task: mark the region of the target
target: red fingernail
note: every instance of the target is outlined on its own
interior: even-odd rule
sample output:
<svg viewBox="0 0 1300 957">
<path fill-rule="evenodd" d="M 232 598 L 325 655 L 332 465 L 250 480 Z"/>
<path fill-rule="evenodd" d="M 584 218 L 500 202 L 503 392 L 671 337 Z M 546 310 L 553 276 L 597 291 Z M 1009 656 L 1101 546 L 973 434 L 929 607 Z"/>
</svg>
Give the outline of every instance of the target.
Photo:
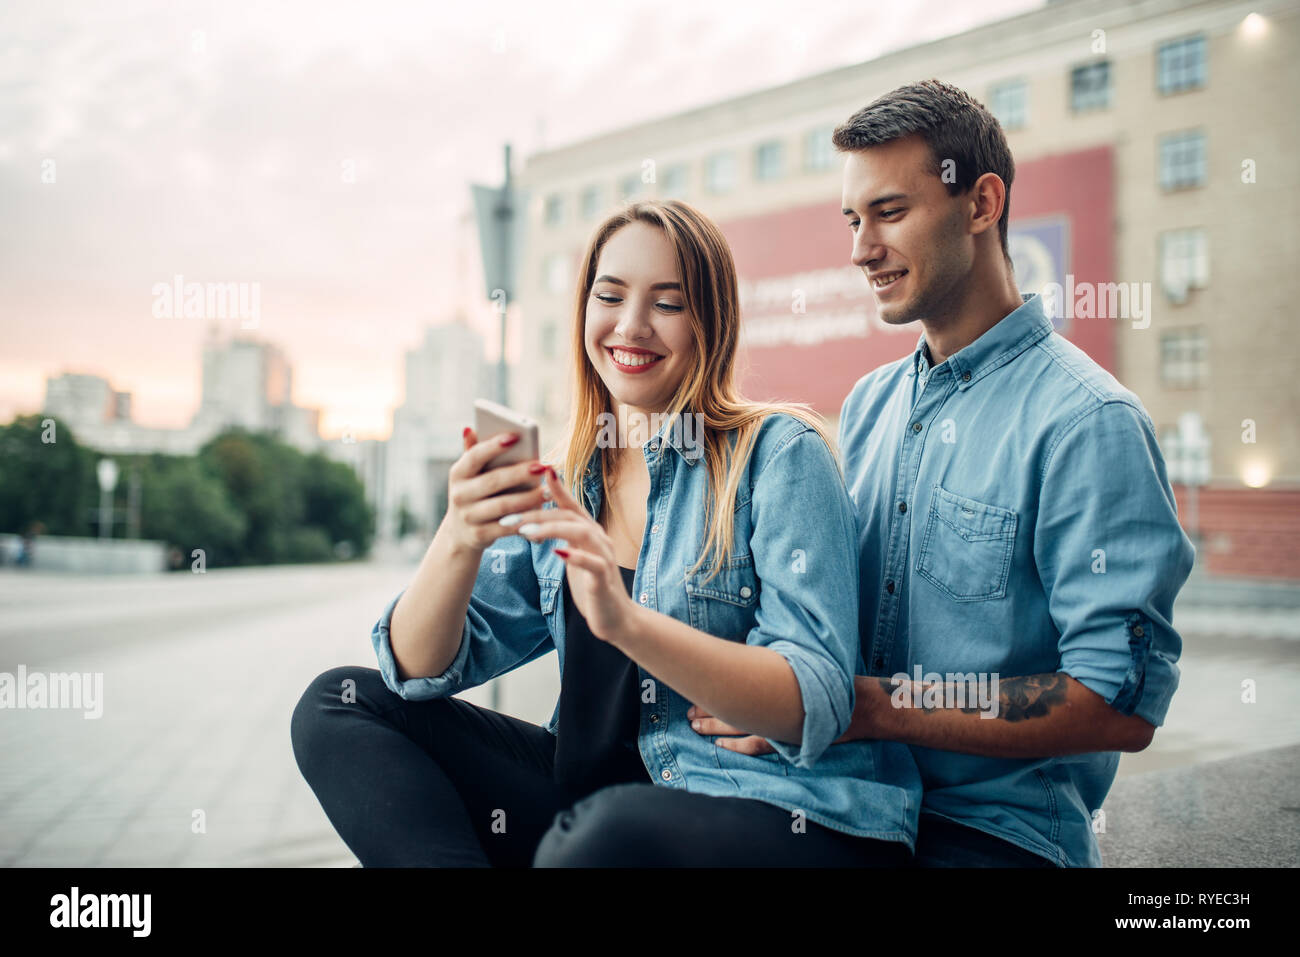
<svg viewBox="0 0 1300 957">
<path fill-rule="evenodd" d="M 517 442 L 520 438 L 518 434 L 510 434 L 501 439 L 501 446 L 510 446 Z"/>
<path fill-rule="evenodd" d="M 463 440 L 464 439 L 469 437 L 471 431 L 471 427 L 466 426 L 463 431 L 462 436 Z"/>
<path fill-rule="evenodd" d="M 554 479 L 559 479 L 553 467 L 546 466 L 546 470 L 548 471 L 550 476 Z"/>
<path fill-rule="evenodd" d="M 530 466 L 528 470 L 530 474 L 540 474 L 543 472 L 548 470 L 548 467 L 542 464 L 538 463 Z"/>
<path fill-rule="evenodd" d="M 569 557 L 569 553 L 566 549 L 555 548 L 554 553 L 563 559 L 567 559 Z"/>
</svg>

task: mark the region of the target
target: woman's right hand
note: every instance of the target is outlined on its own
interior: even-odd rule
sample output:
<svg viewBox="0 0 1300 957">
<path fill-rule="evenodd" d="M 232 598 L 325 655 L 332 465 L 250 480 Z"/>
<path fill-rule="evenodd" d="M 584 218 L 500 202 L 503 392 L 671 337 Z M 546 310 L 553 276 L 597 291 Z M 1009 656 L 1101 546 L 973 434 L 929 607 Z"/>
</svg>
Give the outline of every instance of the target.
<svg viewBox="0 0 1300 957">
<path fill-rule="evenodd" d="M 480 553 L 496 539 L 516 533 L 515 527 L 501 525 L 498 520 L 504 516 L 539 508 L 550 498 L 550 492 L 541 482 L 547 467 L 536 460 L 483 470 L 489 461 L 520 438 L 517 433 L 505 433 L 479 443 L 473 428 L 466 428 L 463 432 L 465 451 L 449 470 L 448 509 L 443 524 L 453 543 L 459 550 Z M 536 483 L 536 487 L 525 491 L 495 496 L 504 489 Z"/>
</svg>

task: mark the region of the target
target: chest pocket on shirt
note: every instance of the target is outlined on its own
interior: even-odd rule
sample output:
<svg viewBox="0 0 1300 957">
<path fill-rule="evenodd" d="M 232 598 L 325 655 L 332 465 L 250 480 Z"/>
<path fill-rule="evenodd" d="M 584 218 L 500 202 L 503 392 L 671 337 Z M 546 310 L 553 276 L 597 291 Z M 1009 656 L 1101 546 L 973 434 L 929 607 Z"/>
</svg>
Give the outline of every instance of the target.
<svg viewBox="0 0 1300 957">
<path fill-rule="evenodd" d="M 997 599 L 1005 596 L 1018 518 L 1014 511 L 960 496 L 935 484 L 928 518 L 917 559 L 916 572 L 954 601 L 975 601 Z"/>
<path fill-rule="evenodd" d="M 705 582 L 712 565 L 707 563 L 686 580 L 690 621 L 692 627 L 719 637 L 743 641 L 753 626 L 759 590 L 759 583 L 754 570 L 752 555 L 732 556 L 711 581 Z"/>
</svg>

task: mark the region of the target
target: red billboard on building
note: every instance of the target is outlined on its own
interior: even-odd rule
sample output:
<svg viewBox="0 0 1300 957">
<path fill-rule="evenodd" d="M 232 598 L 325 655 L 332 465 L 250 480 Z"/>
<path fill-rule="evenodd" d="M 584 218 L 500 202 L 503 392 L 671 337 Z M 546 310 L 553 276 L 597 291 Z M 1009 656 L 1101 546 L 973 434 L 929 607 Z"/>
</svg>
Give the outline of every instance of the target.
<svg viewBox="0 0 1300 957">
<path fill-rule="evenodd" d="M 823 415 L 836 416 L 852 385 L 870 370 L 912 352 L 922 331 L 919 322 L 895 327 L 880 322 L 865 276 L 849 263 L 851 237 L 838 195 L 822 203 L 725 222 L 721 227 L 731 243 L 740 277 L 743 322 L 741 368 L 743 389 L 752 398 L 808 402 Z M 1018 284 L 1023 292 L 1039 292 L 1045 284 L 1107 283 L 1113 280 L 1113 172 L 1111 148 L 1107 146 L 1018 163 L 1011 191 L 1009 241 Z M 1114 372 L 1114 331 L 1110 320 L 1056 319 L 1057 329 L 1107 370 Z"/>
</svg>

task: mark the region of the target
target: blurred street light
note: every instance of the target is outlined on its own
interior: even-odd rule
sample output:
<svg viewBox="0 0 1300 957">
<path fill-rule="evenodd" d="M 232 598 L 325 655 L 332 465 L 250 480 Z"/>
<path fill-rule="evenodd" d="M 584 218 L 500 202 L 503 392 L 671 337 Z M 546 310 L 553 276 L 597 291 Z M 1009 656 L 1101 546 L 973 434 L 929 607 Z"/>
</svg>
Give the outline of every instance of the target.
<svg viewBox="0 0 1300 957">
<path fill-rule="evenodd" d="M 112 501 L 111 494 L 116 484 L 118 473 L 118 468 L 115 461 L 104 457 L 97 463 L 96 472 L 101 492 L 100 503 L 99 537 L 103 539 L 111 538 L 112 514 Z"/>
</svg>

